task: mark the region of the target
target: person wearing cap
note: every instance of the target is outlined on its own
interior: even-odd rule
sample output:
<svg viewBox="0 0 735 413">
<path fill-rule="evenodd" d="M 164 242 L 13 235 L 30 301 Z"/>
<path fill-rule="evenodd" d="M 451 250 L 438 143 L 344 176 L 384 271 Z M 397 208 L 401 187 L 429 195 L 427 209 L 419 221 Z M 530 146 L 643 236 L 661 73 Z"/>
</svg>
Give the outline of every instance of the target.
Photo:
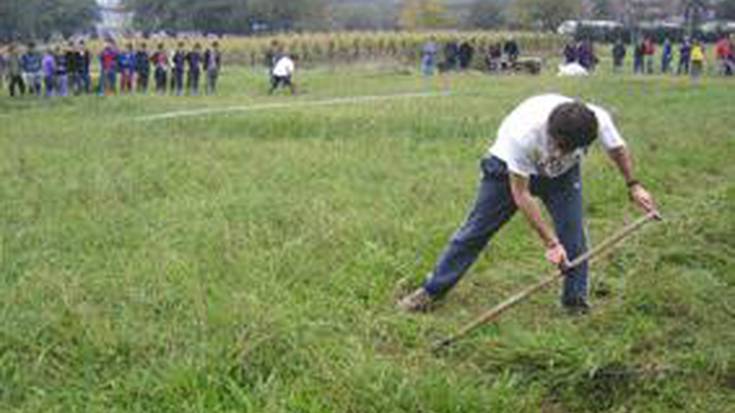
<svg viewBox="0 0 735 413">
<path fill-rule="evenodd" d="M 527 99 L 505 118 L 500 127 L 496 140 L 481 163 L 482 176 L 475 203 L 465 222 L 454 235 L 421 287 L 398 301 L 398 308 L 406 312 L 426 311 L 435 302 L 446 295 L 461 279 L 493 236 L 517 211 L 521 211 L 544 247 L 546 259 L 553 265 L 566 268 L 569 262 L 586 252 L 583 218 L 581 160 L 597 138 L 622 175 L 632 201 L 648 213 L 656 213 L 656 205 L 653 198 L 634 175 L 632 157 L 610 114 L 601 107 L 584 103 L 562 95 L 546 94 Z M 587 265 L 583 264 L 567 270 L 561 297 L 561 305 L 572 313 L 584 313 L 590 308 L 587 302 Z M 543 219 L 536 197 L 542 201 L 553 221 L 553 228 Z"/>
</svg>

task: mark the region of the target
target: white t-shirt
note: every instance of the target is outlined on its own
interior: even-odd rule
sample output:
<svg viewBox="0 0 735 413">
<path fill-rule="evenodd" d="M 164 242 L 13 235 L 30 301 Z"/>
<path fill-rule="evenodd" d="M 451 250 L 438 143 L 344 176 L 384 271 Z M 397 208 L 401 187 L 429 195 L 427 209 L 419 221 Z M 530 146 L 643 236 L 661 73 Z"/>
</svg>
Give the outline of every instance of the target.
<svg viewBox="0 0 735 413">
<path fill-rule="evenodd" d="M 278 60 L 273 70 L 273 76 L 286 77 L 291 76 L 295 69 L 294 62 L 287 56 L 285 56 Z"/>
<path fill-rule="evenodd" d="M 584 148 L 579 148 L 571 153 L 561 156 L 554 156 L 550 137 L 548 133 L 548 121 L 553 110 L 561 104 L 573 102 L 571 98 L 555 94 L 547 94 L 530 98 L 522 103 L 503 121 L 498 132 L 497 139 L 490 149 L 489 153 L 504 161 L 508 166 L 509 171 L 525 177 L 533 175 L 549 177 L 558 177 L 580 162 L 585 152 Z M 626 145 L 607 111 L 597 106 L 588 104 L 588 108 L 594 112 L 599 124 L 599 139 L 605 150 L 610 150 Z"/>
</svg>

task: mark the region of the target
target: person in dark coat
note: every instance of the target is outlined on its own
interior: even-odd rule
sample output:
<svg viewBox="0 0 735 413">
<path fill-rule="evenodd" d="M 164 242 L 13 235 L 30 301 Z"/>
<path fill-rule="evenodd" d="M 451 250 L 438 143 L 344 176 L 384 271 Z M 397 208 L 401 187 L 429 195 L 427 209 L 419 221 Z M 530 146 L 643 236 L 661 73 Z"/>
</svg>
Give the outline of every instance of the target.
<svg viewBox="0 0 735 413">
<path fill-rule="evenodd" d="M 26 87 L 23 77 L 23 72 L 22 59 L 21 55 L 14 44 L 10 44 L 8 51 L 7 64 L 8 88 L 11 97 L 20 96 L 25 95 Z"/>
<path fill-rule="evenodd" d="M 68 78 L 69 70 L 69 63 L 68 59 L 69 55 L 66 50 L 62 50 L 60 46 L 57 46 L 54 51 L 55 65 L 55 81 L 54 88 L 57 96 L 65 97 L 68 96 L 69 76 Z"/>
<path fill-rule="evenodd" d="M 448 71 L 455 70 L 458 64 L 459 51 L 459 47 L 456 41 L 452 40 L 445 45 L 444 52 L 445 61 L 443 67 L 444 71 Z"/>
<path fill-rule="evenodd" d="M 147 94 L 150 77 L 151 60 L 146 43 L 142 43 L 135 55 L 135 66 L 137 77 L 136 88 L 139 93 Z"/>
<path fill-rule="evenodd" d="M 78 95 L 81 89 L 81 80 L 79 74 L 78 66 L 79 60 L 77 57 L 78 53 L 77 49 L 73 42 L 69 41 L 66 50 L 64 51 L 66 59 L 67 65 L 68 86 L 71 90 L 73 94 Z"/>
<path fill-rule="evenodd" d="M 219 49 L 219 44 L 215 40 L 212 44 L 211 49 L 207 49 L 204 54 L 204 68 L 206 72 L 206 77 L 207 81 L 206 88 L 207 94 L 214 94 L 216 91 L 217 82 L 221 68 L 221 53 Z"/>
<path fill-rule="evenodd" d="M 520 49 L 518 43 L 512 38 L 505 42 L 504 49 L 503 49 L 511 65 L 516 62 L 520 54 Z"/>
<path fill-rule="evenodd" d="M 201 45 L 196 43 L 192 51 L 188 53 L 186 58 L 189 69 L 187 76 L 187 87 L 192 95 L 199 95 L 199 83 L 201 75 L 202 60 Z"/>
<path fill-rule="evenodd" d="M 187 53 L 184 49 L 184 43 L 179 41 L 178 47 L 173 56 L 172 61 L 173 62 L 172 69 L 172 92 L 179 96 L 183 94 L 184 83 L 183 83 Z"/>
<path fill-rule="evenodd" d="M 565 46 L 563 54 L 564 54 L 565 64 L 571 64 L 577 62 L 578 58 L 577 53 L 577 49 L 574 43 L 570 42 L 565 45 Z"/>
<path fill-rule="evenodd" d="M 470 67 L 474 54 L 474 48 L 469 41 L 463 41 L 459 48 L 459 61 L 461 70 L 466 70 Z"/>
<path fill-rule="evenodd" d="M 76 55 L 76 61 L 77 59 L 76 67 L 78 71 L 79 83 L 79 92 L 90 93 L 92 88 L 90 67 L 92 58 L 91 53 L 83 41 L 79 43 Z"/>
<path fill-rule="evenodd" d="M 594 71 L 597 62 L 597 58 L 594 51 L 594 46 L 590 40 L 586 40 L 579 43 L 578 50 L 578 61 L 580 65 L 589 71 Z"/>
<path fill-rule="evenodd" d="M 633 70 L 634 74 L 644 74 L 644 64 L 645 46 L 643 42 L 639 42 L 635 44 L 634 53 L 634 65 Z"/>
<path fill-rule="evenodd" d="M 616 73 L 620 73 L 623 67 L 626 54 L 626 49 L 625 45 L 620 38 L 615 44 L 612 49 L 613 63 L 613 71 Z"/>
<path fill-rule="evenodd" d="M 486 58 L 486 62 L 487 68 L 490 72 L 499 72 L 502 68 L 502 48 L 500 43 L 496 43 L 489 46 Z"/>
<path fill-rule="evenodd" d="M 679 59 L 678 63 L 677 74 L 679 75 L 683 74 L 688 75 L 690 71 L 691 55 L 692 46 L 689 40 L 685 39 L 682 43 L 679 49 Z"/>
</svg>

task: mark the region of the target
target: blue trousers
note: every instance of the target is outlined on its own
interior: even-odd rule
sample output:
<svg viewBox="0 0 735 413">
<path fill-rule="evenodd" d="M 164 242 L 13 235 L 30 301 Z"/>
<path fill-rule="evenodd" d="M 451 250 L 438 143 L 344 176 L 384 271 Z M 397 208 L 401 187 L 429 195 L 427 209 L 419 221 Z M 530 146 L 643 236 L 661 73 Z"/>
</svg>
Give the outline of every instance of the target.
<svg viewBox="0 0 735 413">
<path fill-rule="evenodd" d="M 175 91 L 176 96 L 181 96 L 183 93 L 184 82 L 183 84 L 184 74 L 183 69 L 179 70 L 175 69 L 173 72 L 173 79 L 172 92 Z"/>
<path fill-rule="evenodd" d="M 506 164 L 498 158 L 493 157 L 482 160 L 482 179 L 479 186 L 475 204 L 462 227 L 456 232 L 440 257 L 424 288 L 432 296 L 443 295 L 456 285 L 474 262 L 496 232 L 513 216 L 517 209 L 512 196 Z M 570 261 L 587 251 L 583 223 L 583 211 L 581 178 L 579 164 L 559 177 L 551 178 L 532 176 L 530 184 L 532 194 L 540 198 L 552 217 L 556 233 L 566 250 Z M 570 271 L 564 279 L 562 298 L 562 304 L 573 302 L 577 298 L 586 297 L 588 285 L 588 269 L 586 263 Z"/>
<path fill-rule="evenodd" d="M 91 93 L 91 89 L 92 87 L 90 74 L 88 70 L 87 70 L 80 72 L 79 76 L 80 78 L 81 91 L 85 93 Z"/>
</svg>

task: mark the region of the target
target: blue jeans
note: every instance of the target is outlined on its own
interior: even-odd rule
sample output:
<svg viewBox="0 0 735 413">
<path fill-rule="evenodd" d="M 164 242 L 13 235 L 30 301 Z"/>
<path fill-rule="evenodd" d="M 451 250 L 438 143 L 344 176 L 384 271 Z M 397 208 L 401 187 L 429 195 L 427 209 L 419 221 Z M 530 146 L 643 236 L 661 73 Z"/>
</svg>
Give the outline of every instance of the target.
<svg viewBox="0 0 735 413">
<path fill-rule="evenodd" d="M 422 73 L 426 76 L 431 76 L 434 74 L 435 66 L 434 58 L 430 56 L 426 56 L 422 58 L 421 69 Z"/>
<path fill-rule="evenodd" d="M 496 157 L 483 159 L 481 166 L 483 174 L 474 206 L 462 227 L 456 232 L 442 254 L 429 278 L 424 285 L 424 289 L 432 296 L 441 296 L 455 286 L 474 262 L 496 232 L 513 216 L 517 209 L 512 197 L 506 164 Z M 530 184 L 532 194 L 540 198 L 552 217 L 557 235 L 567 252 L 570 261 L 587 251 L 583 226 L 583 211 L 581 178 L 579 164 L 559 177 L 551 178 L 532 176 Z M 586 298 L 588 285 L 588 268 L 586 263 L 570 271 L 564 279 L 562 298 L 562 304 L 573 302 L 576 298 Z"/>
<path fill-rule="evenodd" d="M 51 97 L 54 95 L 56 87 L 55 86 L 55 80 L 53 75 L 49 76 L 45 76 L 44 79 L 45 91 L 45 96 L 47 97 Z"/>
<path fill-rule="evenodd" d="M 80 73 L 81 90 L 85 93 L 90 93 L 91 91 L 91 79 L 89 71 L 84 71 Z"/>
<path fill-rule="evenodd" d="M 207 94 L 213 94 L 216 92 L 217 82 L 219 74 L 219 70 L 217 69 L 210 69 L 208 70 L 207 71 L 207 84 L 206 86 Z"/>
<path fill-rule="evenodd" d="M 67 74 L 58 74 L 57 72 L 56 79 L 56 94 L 59 96 L 64 97 L 68 96 L 68 83 L 69 79 Z"/>
<path fill-rule="evenodd" d="M 173 72 L 173 85 L 172 92 L 175 91 L 176 96 L 181 96 L 183 93 L 183 89 L 184 85 L 183 81 L 184 77 L 184 73 L 183 69 L 181 70 L 175 69 Z"/>
</svg>

